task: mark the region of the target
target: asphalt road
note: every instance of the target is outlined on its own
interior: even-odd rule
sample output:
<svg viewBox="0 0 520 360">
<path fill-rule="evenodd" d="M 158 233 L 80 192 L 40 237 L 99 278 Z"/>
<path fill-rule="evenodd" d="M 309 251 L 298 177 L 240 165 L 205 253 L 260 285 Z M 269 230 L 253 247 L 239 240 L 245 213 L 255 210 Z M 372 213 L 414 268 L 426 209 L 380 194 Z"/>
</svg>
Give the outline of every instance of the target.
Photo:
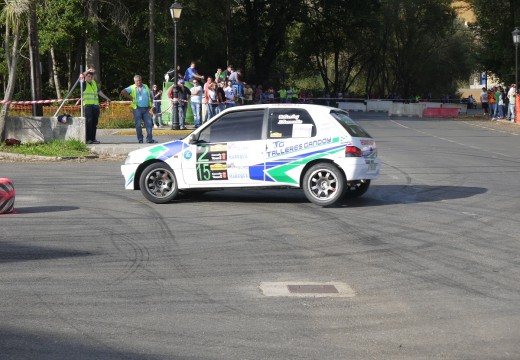
<svg viewBox="0 0 520 360">
<path fill-rule="evenodd" d="M 0 176 L 12 178 L 16 189 L 16 213 L 0 216 L 0 359 L 463 359 L 520 359 L 520 131 L 517 126 L 493 126 L 484 122 L 415 119 L 409 118 L 391 119 L 371 114 L 352 114 L 377 140 L 383 171 L 364 197 L 323 209 L 307 202 L 301 190 L 245 191 L 224 191 L 180 198 L 167 206 L 147 202 L 139 192 L 124 190 L 119 161 L 0 162 Z M 342 282 L 354 292 L 351 297 L 302 297 L 266 296 L 261 287 L 264 282 L 305 283 Z"/>
</svg>

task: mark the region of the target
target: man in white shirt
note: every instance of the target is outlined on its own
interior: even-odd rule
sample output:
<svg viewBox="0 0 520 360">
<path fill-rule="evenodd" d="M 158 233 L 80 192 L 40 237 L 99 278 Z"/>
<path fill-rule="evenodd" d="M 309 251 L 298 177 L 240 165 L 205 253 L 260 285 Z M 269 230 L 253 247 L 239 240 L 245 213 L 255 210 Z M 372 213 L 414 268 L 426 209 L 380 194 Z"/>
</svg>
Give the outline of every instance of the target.
<svg viewBox="0 0 520 360">
<path fill-rule="evenodd" d="M 233 86 L 232 81 L 228 80 L 227 87 L 224 88 L 224 90 L 226 98 L 226 108 L 233 107 L 235 104 L 235 90 Z"/>
<path fill-rule="evenodd" d="M 480 96 L 482 107 L 484 114 L 487 114 L 488 112 L 489 105 L 488 102 L 488 95 L 487 91 L 485 87 L 483 87 Z"/>
<path fill-rule="evenodd" d="M 202 88 L 196 79 L 192 79 L 193 86 L 191 89 L 191 94 L 190 98 L 191 102 L 191 108 L 193 113 L 194 119 L 194 124 L 196 129 L 201 125 L 201 114 L 202 92 Z"/>
<path fill-rule="evenodd" d="M 507 117 L 511 122 L 515 122 L 515 114 L 516 94 L 516 84 L 512 84 L 508 92 L 507 96 L 509 100 L 508 110 L 508 114 Z"/>
</svg>

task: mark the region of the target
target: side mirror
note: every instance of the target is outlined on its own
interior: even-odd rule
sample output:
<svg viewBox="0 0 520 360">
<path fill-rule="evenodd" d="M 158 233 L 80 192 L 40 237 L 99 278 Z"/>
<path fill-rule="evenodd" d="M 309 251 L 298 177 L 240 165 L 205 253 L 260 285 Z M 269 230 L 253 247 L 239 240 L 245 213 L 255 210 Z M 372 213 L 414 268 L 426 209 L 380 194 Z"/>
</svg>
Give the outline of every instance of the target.
<svg viewBox="0 0 520 360">
<path fill-rule="evenodd" d="M 197 144 L 197 135 L 195 134 L 190 134 L 188 140 L 189 144 Z"/>
</svg>

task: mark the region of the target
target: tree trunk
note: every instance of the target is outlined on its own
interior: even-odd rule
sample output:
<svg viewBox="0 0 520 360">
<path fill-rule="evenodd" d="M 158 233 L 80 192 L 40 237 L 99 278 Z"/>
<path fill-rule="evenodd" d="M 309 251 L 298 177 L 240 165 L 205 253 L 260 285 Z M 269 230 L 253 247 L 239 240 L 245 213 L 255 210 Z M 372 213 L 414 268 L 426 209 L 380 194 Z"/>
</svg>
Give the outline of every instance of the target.
<svg viewBox="0 0 520 360">
<path fill-rule="evenodd" d="M 98 0 L 91 0 L 87 2 L 86 14 L 87 18 L 92 22 L 94 29 L 94 34 L 86 34 L 85 45 L 85 56 L 86 68 L 93 66 L 96 70 L 96 75 L 97 81 L 100 81 L 101 77 L 100 61 L 99 56 L 99 44 L 97 40 L 98 24 Z"/>
<path fill-rule="evenodd" d="M 5 48 L 9 74 L 7 86 L 4 96 L 4 101 L 11 101 L 14 91 L 16 80 L 16 72 L 18 57 L 18 44 L 19 40 L 18 31 L 18 23 L 17 23 L 14 30 L 13 35 L 13 45 L 11 53 L 9 50 L 9 34 L 10 28 L 6 25 Z M 5 122 L 7 118 L 9 112 L 10 104 L 3 104 L 0 113 L 0 141 L 4 142 L 5 138 Z"/>
<path fill-rule="evenodd" d="M 31 2 L 29 10 L 29 19 L 28 23 L 29 37 L 29 43 L 31 71 L 31 96 L 33 101 L 42 100 L 42 82 L 40 66 L 39 44 L 38 37 L 38 31 L 36 15 L 36 2 Z M 43 109 L 42 104 L 32 103 L 32 116 L 43 116 Z"/>
<path fill-rule="evenodd" d="M 58 74 L 58 69 L 55 56 L 54 47 L 51 47 L 50 50 L 52 66 L 52 70 L 54 82 L 55 90 L 56 88 L 57 99 L 61 99 L 61 87 Z"/>
<path fill-rule="evenodd" d="M 155 7 L 155 0 L 149 0 L 149 44 L 150 56 L 149 79 L 149 83 L 152 87 L 155 83 L 155 38 L 154 29 Z"/>
</svg>

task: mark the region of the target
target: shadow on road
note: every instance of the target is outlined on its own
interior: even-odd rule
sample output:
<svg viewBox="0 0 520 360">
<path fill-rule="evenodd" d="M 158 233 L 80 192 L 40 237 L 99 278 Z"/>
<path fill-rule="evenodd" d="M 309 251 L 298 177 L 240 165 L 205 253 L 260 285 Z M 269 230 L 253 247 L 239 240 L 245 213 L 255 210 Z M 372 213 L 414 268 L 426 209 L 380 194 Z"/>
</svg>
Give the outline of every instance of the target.
<svg viewBox="0 0 520 360">
<path fill-rule="evenodd" d="M 349 199 L 346 198 L 331 207 L 341 207 L 378 206 L 394 204 L 433 202 L 471 197 L 487 192 L 487 188 L 477 187 L 453 186 L 405 185 L 372 185 L 366 194 L 359 198 Z M 230 202 L 271 203 L 309 203 L 301 189 L 270 189 L 266 190 L 220 190 L 196 193 L 186 193 L 179 196 L 174 202 L 178 203 L 191 202 L 222 202 L 226 203 Z"/>
</svg>

